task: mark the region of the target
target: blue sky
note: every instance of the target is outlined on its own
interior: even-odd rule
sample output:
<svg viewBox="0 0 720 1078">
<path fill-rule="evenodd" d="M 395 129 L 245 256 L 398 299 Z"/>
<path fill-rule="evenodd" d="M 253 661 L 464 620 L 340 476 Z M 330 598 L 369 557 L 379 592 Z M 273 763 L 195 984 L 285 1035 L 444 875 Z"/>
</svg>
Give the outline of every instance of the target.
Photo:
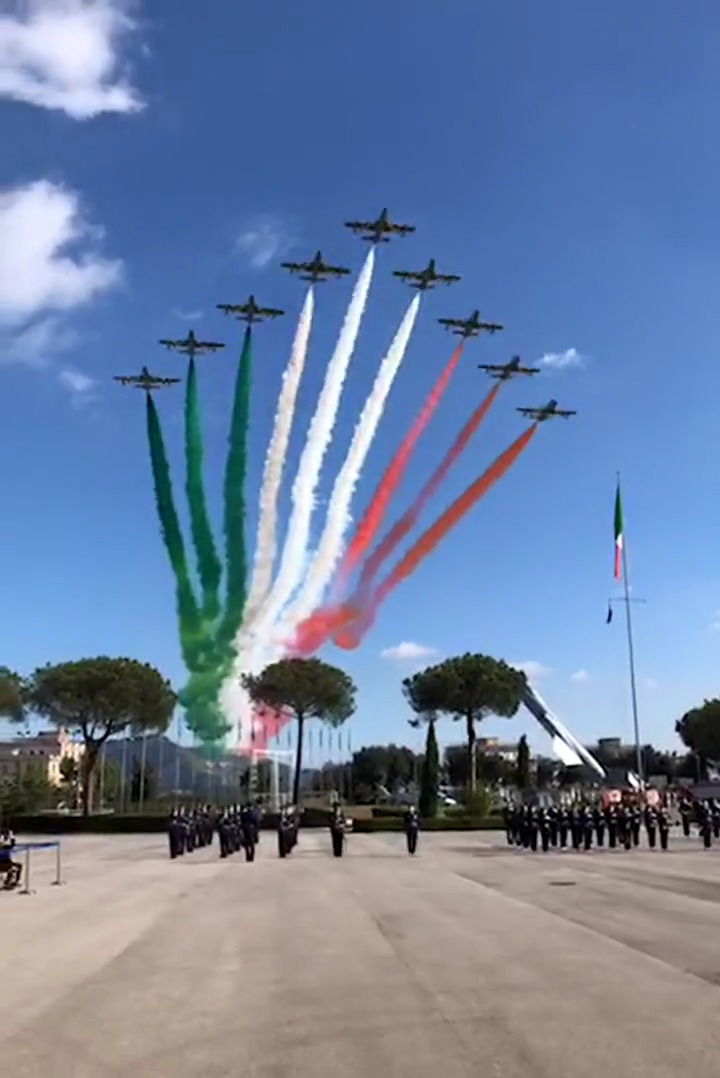
<svg viewBox="0 0 720 1078">
<path fill-rule="evenodd" d="M 675 718 L 716 691 L 720 589 L 716 544 L 720 512 L 712 461 L 719 385 L 715 221 L 720 170 L 716 123 L 720 11 L 707 0 L 678 18 L 673 0 L 612 1 L 595 10 L 568 0 L 547 3 L 402 0 L 347 6 L 325 0 L 269 5 L 156 0 L 131 6 L 56 3 L 54 26 L 40 18 L 51 5 L 37 2 L 0 17 L 0 93 L 3 97 L 0 214 L 0 335 L 4 394 L 0 443 L 5 479 L 3 661 L 18 668 L 99 653 L 131 654 L 155 663 L 178 684 L 182 681 L 171 581 L 154 514 L 140 395 L 120 391 L 110 377 L 147 365 L 165 375 L 183 368 L 154 342 L 189 328 L 228 342 L 227 355 L 202 362 L 201 378 L 210 494 L 216 521 L 238 332 L 213 307 L 248 295 L 286 309 L 288 317 L 256 333 L 248 534 L 254 536 L 256 499 L 273 409 L 304 289 L 277 267 L 282 255 L 308 257 L 319 245 L 328 257 L 359 270 L 364 251 L 341 222 L 388 206 L 396 218 L 417 224 L 416 235 L 383 248 L 322 484 L 325 499 L 375 371 L 410 298 L 390 270 L 423 265 L 431 254 L 462 282 L 427 296 L 354 502 L 359 513 L 451 348 L 435 320 L 474 309 L 505 324 L 505 333 L 473 342 L 412 464 L 394 508 L 403 509 L 488 385 L 476 363 L 577 352 L 584 360 L 508 387 L 434 506 L 438 512 L 523 429 L 514 407 L 556 397 L 579 414 L 573 422 L 546 424 L 517 466 L 392 597 L 357 653 L 326 652 L 355 676 L 361 693 L 354 742 L 409 738 L 399 680 L 422 661 L 382 658 L 382 651 L 409 642 L 441 656 L 474 649 L 532 665 L 540 693 L 580 738 L 632 733 L 623 623 L 604 624 L 612 582 L 612 511 L 616 468 L 622 471 L 633 594 L 648 601 L 634 609 L 643 739 L 673 746 Z M 342 281 L 321 289 L 289 466 L 296 458 L 352 286 Z M 176 469 L 180 467 L 180 396 L 158 399 Z M 544 744 L 529 720 L 520 718 L 482 731 Z"/>
</svg>

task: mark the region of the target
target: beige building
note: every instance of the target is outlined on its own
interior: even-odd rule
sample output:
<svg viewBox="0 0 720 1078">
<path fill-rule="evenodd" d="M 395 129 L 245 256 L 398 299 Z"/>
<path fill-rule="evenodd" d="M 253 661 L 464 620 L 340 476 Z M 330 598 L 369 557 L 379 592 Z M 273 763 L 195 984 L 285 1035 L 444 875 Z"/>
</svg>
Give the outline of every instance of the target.
<svg viewBox="0 0 720 1078">
<path fill-rule="evenodd" d="M 44 774 L 51 785 L 58 787 L 62 784 L 61 764 L 63 759 L 71 759 L 78 764 L 84 752 L 84 746 L 72 740 L 64 728 L 42 731 L 36 735 L 17 738 L 9 741 L 0 742 L 0 781 L 21 774 L 28 769 L 36 769 Z"/>
<path fill-rule="evenodd" d="M 514 763 L 517 759 L 517 744 L 504 743 L 495 737 L 482 737 L 476 739 L 475 743 L 477 752 L 482 753 L 488 756 L 496 756 L 509 763 Z"/>
</svg>

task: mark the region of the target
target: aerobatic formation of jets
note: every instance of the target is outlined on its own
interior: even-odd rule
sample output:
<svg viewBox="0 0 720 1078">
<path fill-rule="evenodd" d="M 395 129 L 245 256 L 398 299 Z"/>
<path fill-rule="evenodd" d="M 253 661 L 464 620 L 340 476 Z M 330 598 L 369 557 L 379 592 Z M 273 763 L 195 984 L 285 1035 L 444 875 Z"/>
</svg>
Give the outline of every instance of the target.
<svg viewBox="0 0 720 1078">
<path fill-rule="evenodd" d="M 406 236 L 415 232 L 415 225 L 396 223 L 391 219 L 387 208 L 383 208 L 376 220 L 351 220 L 344 222 L 346 228 L 374 246 L 389 242 L 393 236 Z M 310 261 L 282 262 L 281 267 L 313 284 L 349 275 L 350 270 L 346 267 L 326 263 L 319 249 Z M 260 306 L 252 293 L 246 302 L 217 304 L 216 309 L 250 325 L 283 316 L 284 309 Z M 448 331 L 465 339 L 475 337 L 484 332 L 492 335 L 504 329 L 502 324 L 482 320 L 477 308 L 468 318 L 439 318 L 438 322 Z M 393 275 L 419 291 L 426 291 L 440 283 L 448 285 L 461 280 L 460 275 L 439 273 L 433 258 L 426 267 L 418 271 L 396 270 Z M 178 340 L 163 339 L 158 342 L 169 349 L 188 355 L 191 359 L 198 355 L 222 350 L 226 345 L 216 341 L 200 341 L 191 329 L 186 338 Z M 147 393 L 176 384 L 181 379 L 152 375 L 144 366 L 139 375 L 115 376 L 114 380 L 122 385 L 142 389 Z M 522 365 L 520 356 L 513 356 L 506 364 L 478 364 L 491 378 L 504 382 L 516 376 L 531 376 L 539 373 L 539 369 Z M 559 409 L 556 400 L 550 400 L 545 406 L 515 409 L 521 414 L 541 423 L 553 418 L 567 418 L 576 415 L 576 411 Z"/>
</svg>

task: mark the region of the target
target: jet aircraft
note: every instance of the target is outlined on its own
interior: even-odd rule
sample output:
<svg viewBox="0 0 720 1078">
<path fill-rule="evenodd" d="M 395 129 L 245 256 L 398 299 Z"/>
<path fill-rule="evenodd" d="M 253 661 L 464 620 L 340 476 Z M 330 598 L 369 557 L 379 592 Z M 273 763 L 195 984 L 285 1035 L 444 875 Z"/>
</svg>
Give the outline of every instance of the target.
<svg viewBox="0 0 720 1078">
<path fill-rule="evenodd" d="M 192 358 L 194 355 L 221 350 L 225 347 L 224 343 L 209 341 L 201 341 L 196 338 L 194 332 L 190 330 L 187 337 L 183 340 L 160 339 L 158 343 L 167 348 L 186 354 Z"/>
<path fill-rule="evenodd" d="M 539 423 L 557 417 L 568 418 L 577 414 L 576 411 L 557 409 L 557 400 L 550 400 L 546 406 L 534 408 L 516 408 L 518 412 L 533 419 Z"/>
<path fill-rule="evenodd" d="M 445 326 L 446 329 L 465 338 L 477 336 L 480 332 L 484 331 L 493 334 L 504 329 L 503 325 L 489 322 L 485 322 L 481 320 L 479 311 L 477 309 L 466 319 L 460 319 L 444 318 L 438 319 L 439 323 Z"/>
<path fill-rule="evenodd" d="M 349 269 L 324 263 L 322 259 L 321 251 L 318 250 L 313 259 L 307 262 L 289 262 L 281 263 L 281 267 L 288 269 L 291 273 L 300 275 L 301 279 L 314 283 L 344 276 L 350 273 Z"/>
<path fill-rule="evenodd" d="M 415 226 L 396 224 L 390 220 L 387 209 L 384 207 L 376 221 L 345 221 L 345 226 L 355 233 L 360 235 L 362 239 L 366 240 L 374 244 L 385 243 L 389 242 L 391 235 L 406 235 L 415 231 Z"/>
<path fill-rule="evenodd" d="M 231 315 L 250 324 L 254 322 L 260 322 L 268 318 L 276 318 L 282 316 L 285 312 L 280 309 L 266 307 L 264 308 L 258 305 L 253 295 L 251 295 L 245 304 L 217 304 L 217 309 L 228 315 Z"/>
<path fill-rule="evenodd" d="M 439 282 L 448 285 L 461 279 L 459 275 L 453 275 L 439 274 L 436 270 L 434 259 L 430 259 L 427 267 L 420 271 L 393 271 L 393 275 L 403 280 L 411 286 L 421 291 L 427 290 Z"/>
<path fill-rule="evenodd" d="M 490 377 L 500 381 L 504 381 L 509 379 L 516 375 L 525 375 L 530 376 L 539 373 L 539 368 L 534 368 L 524 367 L 520 365 L 521 361 L 519 356 L 513 356 L 511 360 L 505 364 L 479 364 L 478 367 L 488 373 Z"/>
<path fill-rule="evenodd" d="M 164 377 L 156 376 L 151 374 L 147 367 L 143 367 L 139 375 L 127 376 L 114 376 L 114 380 L 124 386 L 130 386 L 150 392 L 155 389 L 166 388 L 179 382 L 180 378 Z"/>
</svg>

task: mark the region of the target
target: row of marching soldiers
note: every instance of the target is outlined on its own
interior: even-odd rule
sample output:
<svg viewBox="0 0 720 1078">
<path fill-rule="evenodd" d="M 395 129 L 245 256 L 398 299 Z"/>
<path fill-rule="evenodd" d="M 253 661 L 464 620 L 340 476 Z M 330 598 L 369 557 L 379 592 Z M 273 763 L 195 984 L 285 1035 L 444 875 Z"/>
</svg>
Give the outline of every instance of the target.
<svg viewBox="0 0 720 1078">
<path fill-rule="evenodd" d="M 247 804 L 242 806 L 235 805 L 225 809 L 216 809 L 209 805 L 188 810 L 182 807 L 173 810 L 168 821 L 169 852 L 172 859 L 201 848 L 212 846 L 217 832 L 220 858 L 226 858 L 243 849 L 246 861 L 253 861 L 259 840 L 262 815 L 258 806 Z M 286 857 L 297 843 L 298 815 L 293 807 L 284 807 L 279 815 L 277 827 L 279 857 Z"/>
<path fill-rule="evenodd" d="M 613 803 L 602 805 L 589 803 L 566 806 L 507 805 L 503 814 L 508 845 L 536 851 L 539 847 L 545 853 L 551 848 L 589 851 L 594 846 L 629 850 L 639 846 L 642 829 L 646 831 L 649 848 L 667 850 L 670 827 L 670 819 L 667 807 L 661 803 L 642 805 L 636 801 Z"/>
<path fill-rule="evenodd" d="M 256 806 L 248 805 L 219 809 L 207 806 L 187 810 L 182 807 L 173 810 L 168 821 L 169 850 L 171 859 L 213 845 L 214 837 L 217 832 L 220 858 L 225 858 L 243 849 L 247 861 L 253 861 L 259 837 L 261 814 Z"/>
<path fill-rule="evenodd" d="M 691 834 L 691 825 L 695 824 L 704 848 L 711 848 L 713 844 L 713 839 L 720 840 L 720 800 L 715 798 L 695 799 L 684 797 L 679 801 L 678 806 L 683 834 L 688 838 Z"/>
</svg>

